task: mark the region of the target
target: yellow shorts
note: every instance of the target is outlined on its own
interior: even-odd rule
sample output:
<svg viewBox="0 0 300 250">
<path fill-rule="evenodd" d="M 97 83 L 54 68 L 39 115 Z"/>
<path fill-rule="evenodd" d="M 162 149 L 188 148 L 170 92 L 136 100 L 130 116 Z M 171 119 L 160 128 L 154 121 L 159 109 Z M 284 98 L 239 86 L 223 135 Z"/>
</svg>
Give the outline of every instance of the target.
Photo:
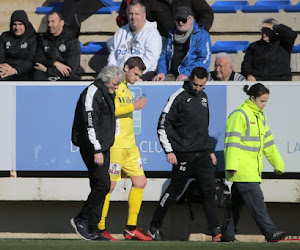
<svg viewBox="0 0 300 250">
<path fill-rule="evenodd" d="M 110 163 L 109 172 L 111 181 L 120 181 L 122 177 L 135 176 L 143 176 L 144 172 L 142 166 L 142 162 L 141 160 L 139 151 L 137 145 L 136 147 L 127 149 L 113 149 L 115 148 L 110 149 Z"/>
</svg>

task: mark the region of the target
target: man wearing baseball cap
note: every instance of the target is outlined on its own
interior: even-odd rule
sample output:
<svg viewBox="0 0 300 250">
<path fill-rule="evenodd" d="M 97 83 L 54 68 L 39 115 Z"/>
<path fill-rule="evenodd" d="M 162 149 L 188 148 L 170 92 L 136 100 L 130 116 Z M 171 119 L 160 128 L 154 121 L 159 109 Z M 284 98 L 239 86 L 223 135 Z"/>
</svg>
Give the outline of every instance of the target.
<svg viewBox="0 0 300 250">
<path fill-rule="evenodd" d="M 202 25 L 198 25 L 194 18 L 191 8 L 187 6 L 181 6 L 176 9 L 174 17 L 175 27 L 170 30 L 166 45 L 163 50 L 158 62 L 157 70 L 157 74 L 153 79 L 153 81 L 183 81 L 189 77 L 193 68 L 198 67 L 204 67 L 208 72 L 211 58 L 211 41 L 208 33 Z"/>
</svg>

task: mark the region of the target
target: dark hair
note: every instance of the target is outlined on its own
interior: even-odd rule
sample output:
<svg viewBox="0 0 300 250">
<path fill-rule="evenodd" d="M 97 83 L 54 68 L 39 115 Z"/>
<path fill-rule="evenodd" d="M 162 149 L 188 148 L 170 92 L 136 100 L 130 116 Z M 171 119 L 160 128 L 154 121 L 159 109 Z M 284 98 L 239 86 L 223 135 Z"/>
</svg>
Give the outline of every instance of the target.
<svg viewBox="0 0 300 250">
<path fill-rule="evenodd" d="M 195 67 L 192 71 L 190 76 L 190 80 L 193 80 L 195 76 L 198 78 L 202 79 L 207 78 L 208 78 L 208 73 L 206 69 L 202 67 Z"/>
<path fill-rule="evenodd" d="M 129 69 L 131 69 L 135 67 L 136 67 L 143 71 L 147 68 L 146 67 L 142 59 L 141 58 L 136 56 L 137 57 L 131 57 L 128 59 L 127 60 L 123 66 L 128 65 Z"/>
<path fill-rule="evenodd" d="M 64 20 L 63 14 L 61 12 L 54 10 L 53 10 L 47 14 L 47 18 L 48 17 L 53 14 L 57 14 L 59 16 L 60 20 Z"/>
<path fill-rule="evenodd" d="M 127 10 L 128 11 L 131 6 L 134 6 L 140 4 L 142 8 L 142 12 L 146 13 L 146 7 L 145 3 L 141 0 L 132 0 L 130 4 L 128 5 Z"/>
<path fill-rule="evenodd" d="M 269 94 L 270 93 L 269 89 L 264 86 L 264 85 L 260 83 L 257 83 L 253 85 L 249 88 L 249 86 L 247 85 L 244 86 L 243 89 L 245 93 L 251 97 L 252 95 L 255 98 L 259 97 L 265 94 Z"/>
</svg>

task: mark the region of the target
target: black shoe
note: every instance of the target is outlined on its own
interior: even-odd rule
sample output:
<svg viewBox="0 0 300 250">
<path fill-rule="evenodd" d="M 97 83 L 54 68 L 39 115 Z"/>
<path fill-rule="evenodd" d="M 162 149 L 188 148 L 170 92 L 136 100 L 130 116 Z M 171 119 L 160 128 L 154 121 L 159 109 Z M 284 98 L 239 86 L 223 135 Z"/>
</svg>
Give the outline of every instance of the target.
<svg viewBox="0 0 300 250">
<path fill-rule="evenodd" d="M 157 241 L 161 241 L 163 240 L 162 235 L 160 229 L 153 228 L 149 228 L 147 231 L 147 235 L 148 235 L 153 239 L 151 240 Z"/>
<path fill-rule="evenodd" d="M 104 237 L 100 231 L 98 232 L 94 232 L 89 234 L 89 236 L 90 240 L 105 241 L 113 241 L 109 238 Z"/>
<path fill-rule="evenodd" d="M 275 242 L 285 239 L 288 235 L 286 232 L 278 231 L 274 233 L 271 239 L 267 239 L 268 242 Z"/>
<path fill-rule="evenodd" d="M 89 236 L 88 223 L 88 222 L 89 221 L 78 218 L 72 218 L 70 221 L 77 234 L 81 237 L 86 240 L 90 240 Z"/>
</svg>

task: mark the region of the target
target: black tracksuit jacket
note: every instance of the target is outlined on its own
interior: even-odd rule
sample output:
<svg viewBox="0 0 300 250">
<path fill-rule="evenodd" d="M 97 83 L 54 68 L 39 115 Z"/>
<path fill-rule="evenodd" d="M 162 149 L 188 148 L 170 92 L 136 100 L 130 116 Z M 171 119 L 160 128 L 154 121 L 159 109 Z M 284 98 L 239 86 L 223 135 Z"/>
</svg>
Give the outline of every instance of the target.
<svg viewBox="0 0 300 250">
<path fill-rule="evenodd" d="M 0 63 L 6 63 L 16 69 L 18 73 L 17 75 L 13 76 L 14 80 L 31 80 L 29 74 L 33 69 L 33 60 L 36 53 L 37 41 L 37 35 L 32 25 L 28 20 L 27 15 L 24 11 L 18 10 L 13 13 L 11 17 L 10 31 L 3 32 L 0 38 Z M 21 21 L 25 26 L 25 32 L 22 36 L 17 36 L 13 33 L 12 28 L 12 23 L 16 21 Z"/>
<path fill-rule="evenodd" d="M 157 131 L 161 145 L 166 154 L 172 152 L 193 152 L 208 151 L 213 152 L 213 148 L 210 140 L 208 131 L 209 121 L 209 110 L 208 101 L 206 93 L 202 91 L 196 95 L 193 92 L 190 81 L 186 81 L 182 87 L 170 96 L 168 101 L 159 119 Z"/>
<path fill-rule="evenodd" d="M 114 94 L 110 94 L 107 87 L 99 79 L 87 87 L 81 94 L 77 103 L 73 124 L 72 133 L 72 141 L 74 145 L 79 146 L 81 150 L 96 153 L 108 151 L 113 144 L 114 143 L 116 123 L 115 118 Z"/>
<path fill-rule="evenodd" d="M 81 75 L 80 58 L 81 52 L 80 43 L 78 39 L 74 36 L 69 26 L 70 25 L 65 24 L 62 32 L 59 36 L 55 37 L 49 33 L 47 33 L 41 36 L 38 42 L 38 47 L 36 56 L 34 61 L 40 63 L 47 67 L 47 72 L 46 72 L 49 77 L 60 77 L 61 80 L 68 80 L 68 77 L 63 77 L 63 75 L 58 71 L 54 65 L 54 61 L 58 61 L 70 67 L 71 67 L 72 71 L 69 78 L 72 78 L 72 80 L 79 80 Z"/>
</svg>

